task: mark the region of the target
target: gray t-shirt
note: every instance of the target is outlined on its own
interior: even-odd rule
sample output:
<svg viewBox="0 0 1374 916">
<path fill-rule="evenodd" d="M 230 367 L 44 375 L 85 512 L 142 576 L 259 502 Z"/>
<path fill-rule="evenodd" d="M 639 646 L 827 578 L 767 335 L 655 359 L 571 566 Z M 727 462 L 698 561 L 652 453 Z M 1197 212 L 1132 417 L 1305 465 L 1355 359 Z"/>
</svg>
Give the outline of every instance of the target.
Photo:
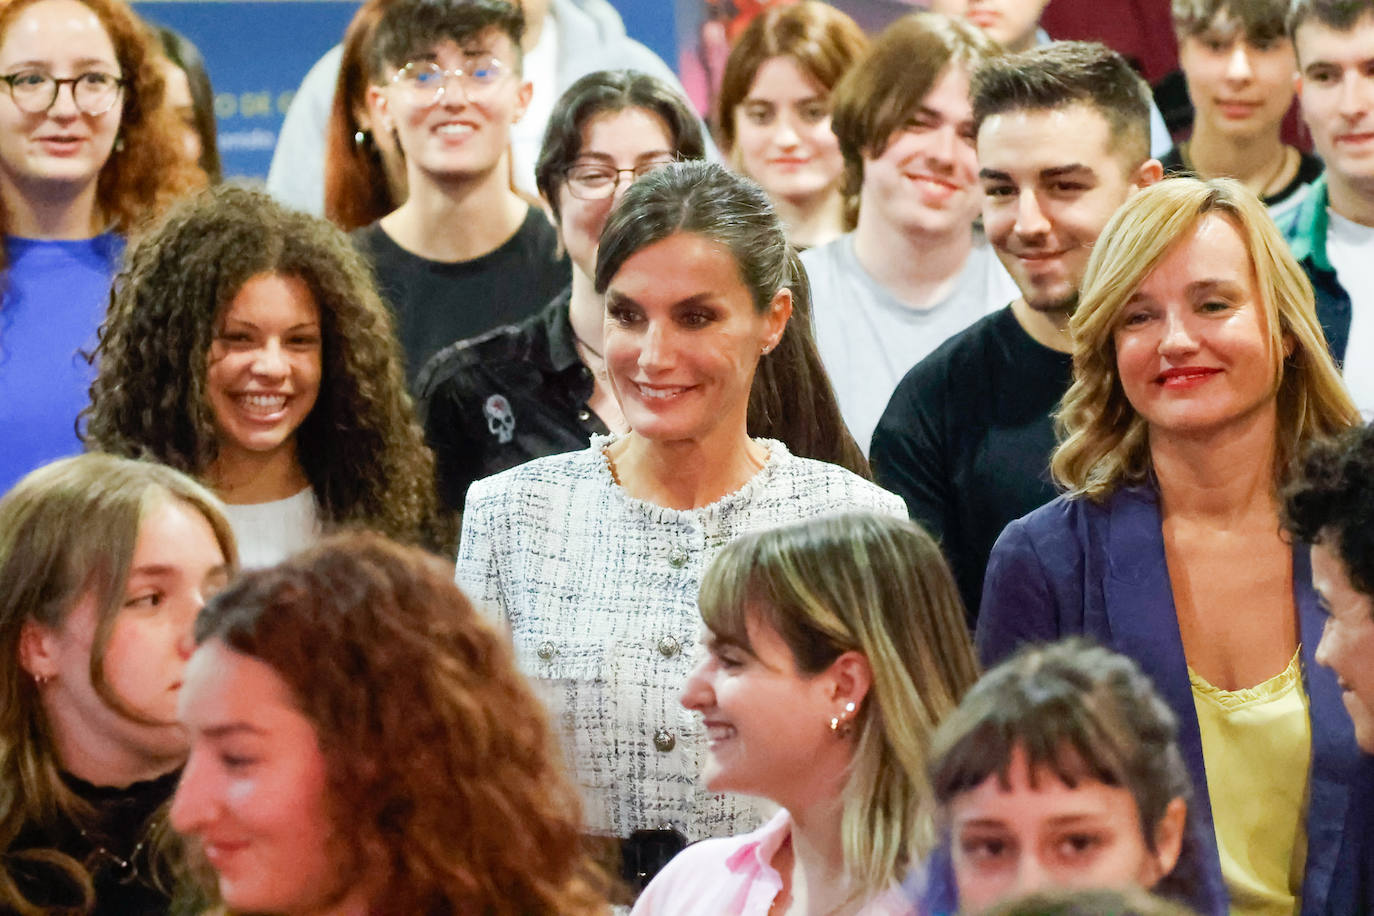
<svg viewBox="0 0 1374 916">
<path fill-rule="evenodd" d="M 925 310 L 909 307 L 871 277 L 856 258 L 852 233 L 800 254 L 811 284 L 816 342 L 850 431 L 866 453 L 875 427 L 900 379 L 916 364 L 954 334 L 1018 297 L 1019 291 L 980 232 L 965 264 L 946 297 Z"/>
</svg>

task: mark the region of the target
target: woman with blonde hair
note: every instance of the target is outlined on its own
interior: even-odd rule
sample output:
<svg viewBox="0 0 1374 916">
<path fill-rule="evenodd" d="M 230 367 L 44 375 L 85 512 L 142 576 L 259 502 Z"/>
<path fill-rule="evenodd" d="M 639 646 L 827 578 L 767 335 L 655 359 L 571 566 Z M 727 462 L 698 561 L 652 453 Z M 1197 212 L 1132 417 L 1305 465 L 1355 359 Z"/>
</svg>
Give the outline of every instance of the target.
<svg viewBox="0 0 1374 916">
<path fill-rule="evenodd" d="M 451 580 L 449 566 L 417 549 L 398 545 L 372 532 L 338 534 L 276 567 L 248 572 L 212 600 L 195 624 L 195 653 L 188 666 L 179 712 L 191 735 L 191 753 L 169 814 L 174 828 L 190 836 L 212 870 L 206 891 L 231 911 L 298 916 L 329 914 L 484 914 L 488 916 L 590 916 L 606 910 L 582 857 L 578 800 L 566 777 L 541 704 L 517 670 L 506 640 L 480 618 Z"/>
<path fill-rule="evenodd" d="M 1360 422 L 1324 342 L 1308 283 L 1259 200 L 1234 180 L 1177 178 L 1143 191 L 1126 203 L 1107 226 L 1087 267 L 1081 300 L 1072 322 L 1075 380 L 1060 409 L 1061 442 L 1051 469 L 1069 493 L 1007 527 L 990 557 L 977 638 L 983 661 L 993 663 L 1022 643 L 1084 633 L 1135 659 L 1154 680 L 1180 721 L 1180 742 L 1220 854 L 1207 863 L 1212 878 L 1224 879 L 1234 913 L 1284 913 L 1342 907 L 1325 899 L 1340 848 L 1347 770 L 1358 754 L 1333 676 L 1313 663 L 1323 618 L 1312 584 L 1308 555 L 1283 537 L 1279 523 L 1279 491 L 1292 475 L 1300 448 Z"/>
<path fill-rule="evenodd" d="M 0 285 L 0 469 L 0 493 L 43 462 L 80 451 L 74 427 L 93 373 L 81 354 L 92 347 L 126 237 L 146 219 L 157 215 L 178 196 L 205 182 L 205 176 L 184 151 L 178 123 L 163 103 L 165 82 L 151 34 L 123 0 L 11 0 L 0 6 Z"/>
<path fill-rule="evenodd" d="M 207 490 L 169 467 L 90 453 L 51 464 L 28 474 L 0 502 L 0 686 L 0 911 L 28 916 L 63 914 L 150 916 L 168 913 L 177 845 L 166 829 L 166 808 L 187 753 L 186 737 L 175 721 L 176 701 L 191 648 L 192 624 L 208 593 L 223 584 L 236 562 L 235 541 L 215 499 Z"/>
<path fill-rule="evenodd" d="M 716 129 L 723 151 L 739 171 L 757 181 L 769 195 L 787 228 L 790 242 L 799 248 L 821 245 L 854 228 L 858 202 L 843 193 L 844 160 L 830 124 L 830 92 L 867 47 L 866 35 L 846 13 L 818 0 L 803 0 L 766 9 L 753 19 L 735 43 L 726 62 L 717 103 Z"/>
<path fill-rule="evenodd" d="M 681 704 L 702 716 L 707 742 L 703 778 L 710 789 L 765 797 L 784 808 L 764 826 L 746 835 L 704 841 L 685 850 L 652 882 L 638 901 L 634 914 L 751 914 L 758 913 L 903 914 L 913 911 L 898 885 L 931 844 L 933 800 L 926 777 L 929 736 L 979 676 L 957 591 L 938 546 L 921 528 L 906 520 L 855 512 L 749 534 L 727 545 L 706 571 L 699 596 L 708 650 L 687 681 Z"/>
</svg>

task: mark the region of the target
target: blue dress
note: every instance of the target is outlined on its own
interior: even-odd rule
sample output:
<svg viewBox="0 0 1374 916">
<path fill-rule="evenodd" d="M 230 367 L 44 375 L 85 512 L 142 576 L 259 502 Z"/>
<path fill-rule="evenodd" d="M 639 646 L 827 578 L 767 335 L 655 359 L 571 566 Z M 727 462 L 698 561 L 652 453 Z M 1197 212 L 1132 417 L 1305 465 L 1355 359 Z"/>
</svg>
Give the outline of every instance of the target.
<svg viewBox="0 0 1374 916">
<path fill-rule="evenodd" d="M 26 473 L 57 458 L 81 452 L 76 432 L 77 414 L 86 406 L 95 371 L 81 353 L 93 351 L 109 300 L 111 282 L 124 247 L 124 240 L 111 232 L 84 240 L 34 240 L 8 236 L 4 241 L 8 268 L 1 279 L 4 297 L 0 300 L 0 494 L 6 491 Z"/>
</svg>

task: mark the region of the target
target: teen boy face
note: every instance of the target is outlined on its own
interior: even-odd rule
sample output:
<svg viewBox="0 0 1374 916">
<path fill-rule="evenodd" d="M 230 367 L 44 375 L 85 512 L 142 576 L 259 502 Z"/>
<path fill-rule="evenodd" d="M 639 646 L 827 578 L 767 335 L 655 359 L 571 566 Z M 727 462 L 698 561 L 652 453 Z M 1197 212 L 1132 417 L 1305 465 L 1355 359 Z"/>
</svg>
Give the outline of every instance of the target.
<svg viewBox="0 0 1374 916">
<path fill-rule="evenodd" d="M 864 157 L 860 212 L 876 215 L 884 226 L 895 232 L 919 235 L 943 235 L 959 232 L 967 233 L 977 215 L 981 196 L 977 181 L 977 156 L 974 148 L 968 72 L 956 63 L 946 68 L 906 124 L 894 132 L 879 155 Z"/>
<path fill-rule="evenodd" d="M 479 33 L 462 42 L 442 41 L 406 63 L 387 86 L 373 88 L 385 129 L 394 130 L 412 179 L 423 175 L 435 180 L 454 179 L 467 180 L 492 173 L 505 159 L 510 140 L 510 127 L 524 114 L 533 88 L 521 78 L 518 51 L 506 33 L 494 28 Z"/>
<path fill-rule="evenodd" d="M 1361 186 L 1361 196 L 1374 196 L 1374 14 L 1367 13 L 1348 31 L 1337 31 L 1309 17 L 1298 27 L 1294 41 L 1299 67 L 1299 95 L 1303 117 L 1311 133 L 1315 150 L 1325 163 L 1333 191 Z"/>
<path fill-rule="evenodd" d="M 977 134 L 977 148 L 984 199 L 983 216 L 985 233 L 1030 307 L 1039 311 L 1072 311 L 1092 247 L 1111 216 L 1135 188 L 1146 186 L 1160 177 L 1160 164 L 1153 159 L 1134 165 L 1128 152 L 1117 149 L 1107 119 L 1089 104 L 1077 103 L 1054 109 L 1015 110 L 986 117 Z"/>
</svg>

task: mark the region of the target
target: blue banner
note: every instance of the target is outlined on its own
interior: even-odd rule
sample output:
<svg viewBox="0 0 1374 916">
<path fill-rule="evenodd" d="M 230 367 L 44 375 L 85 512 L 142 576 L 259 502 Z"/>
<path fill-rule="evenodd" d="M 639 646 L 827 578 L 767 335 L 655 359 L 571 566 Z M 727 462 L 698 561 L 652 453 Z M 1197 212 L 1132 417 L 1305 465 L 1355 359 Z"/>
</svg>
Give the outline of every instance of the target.
<svg viewBox="0 0 1374 916">
<path fill-rule="evenodd" d="M 133 6 L 147 21 L 179 31 L 196 45 L 203 55 L 214 89 L 220 152 L 226 177 L 265 178 L 284 114 L 303 76 L 322 54 L 339 42 L 358 5 L 357 0 L 268 0 L 264 2 L 215 2 L 172 0 L 165 2 L 137 2 Z"/>
</svg>

